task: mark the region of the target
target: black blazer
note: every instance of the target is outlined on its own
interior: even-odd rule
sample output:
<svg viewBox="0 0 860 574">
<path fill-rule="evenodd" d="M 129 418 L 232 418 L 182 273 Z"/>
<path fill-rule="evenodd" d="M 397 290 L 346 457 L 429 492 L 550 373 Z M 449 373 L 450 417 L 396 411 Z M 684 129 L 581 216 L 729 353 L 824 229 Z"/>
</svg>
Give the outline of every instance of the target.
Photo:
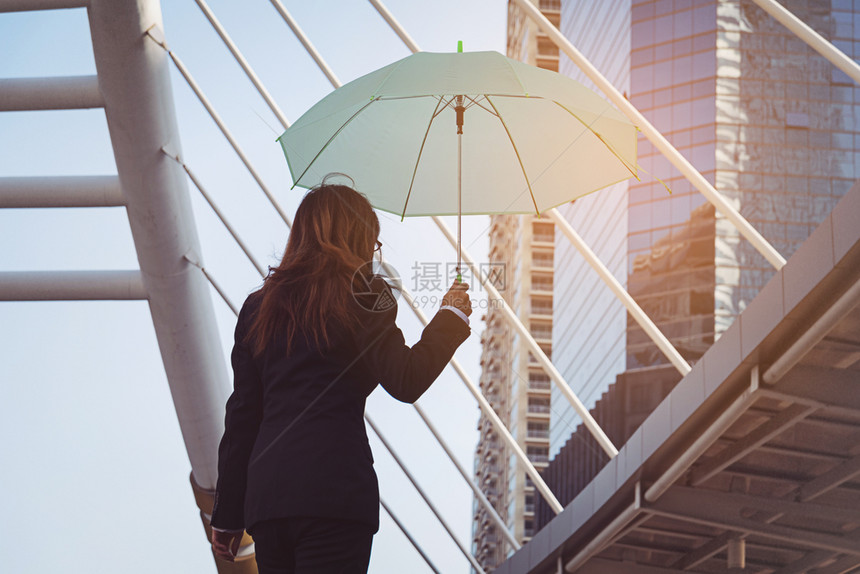
<svg viewBox="0 0 860 574">
<path fill-rule="evenodd" d="M 237 323 L 231 359 L 234 375 L 234 390 L 226 403 L 225 430 L 219 446 L 218 474 L 211 525 L 220 528 L 252 531 L 254 524 L 263 519 L 296 516 L 328 517 L 361 521 L 379 530 L 379 499 L 378 484 L 363 418 L 366 398 L 380 383 L 392 397 L 407 403 L 415 402 L 440 374 L 460 344 L 470 335 L 470 327 L 451 310 L 439 310 L 423 331 L 420 341 L 410 348 L 395 323 L 397 308 L 389 286 L 377 276 L 372 283 L 375 292 L 392 303 L 386 311 L 372 311 L 374 293 L 362 295 L 361 304 L 355 303 L 363 325 L 356 337 L 329 323 L 336 340 L 331 351 L 321 352 L 301 336 L 296 337 L 291 355 L 285 355 L 285 337 L 276 337 L 260 358 L 253 358 L 243 338 L 259 304 L 258 293 L 252 293 L 243 304 Z"/>
</svg>

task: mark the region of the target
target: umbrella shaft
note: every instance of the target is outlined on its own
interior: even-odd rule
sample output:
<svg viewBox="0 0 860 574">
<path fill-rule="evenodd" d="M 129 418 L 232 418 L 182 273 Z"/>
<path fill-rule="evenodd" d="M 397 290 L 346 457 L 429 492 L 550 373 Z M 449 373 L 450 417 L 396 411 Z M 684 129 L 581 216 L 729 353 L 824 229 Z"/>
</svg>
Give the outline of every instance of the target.
<svg viewBox="0 0 860 574">
<path fill-rule="evenodd" d="M 459 125 L 458 130 L 458 219 L 457 223 L 458 245 L 457 280 L 461 281 L 460 267 L 461 263 L 461 219 L 462 177 L 462 131 Z"/>
</svg>

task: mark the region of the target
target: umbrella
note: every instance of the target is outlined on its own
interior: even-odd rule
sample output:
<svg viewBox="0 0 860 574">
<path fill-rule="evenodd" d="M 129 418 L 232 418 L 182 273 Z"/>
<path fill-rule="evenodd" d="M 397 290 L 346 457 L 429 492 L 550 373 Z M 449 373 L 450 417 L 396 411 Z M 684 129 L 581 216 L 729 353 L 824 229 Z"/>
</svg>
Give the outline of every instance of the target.
<svg viewBox="0 0 860 574">
<path fill-rule="evenodd" d="M 279 137 L 295 186 L 310 188 L 332 172 L 347 173 L 375 208 L 401 216 L 458 215 L 458 281 L 460 276 L 460 215 L 542 213 L 546 210 L 630 177 L 636 177 L 636 127 L 603 98 L 571 78 L 516 61 L 493 51 L 445 53 L 418 52 L 343 85 L 316 103 Z"/>
</svg>

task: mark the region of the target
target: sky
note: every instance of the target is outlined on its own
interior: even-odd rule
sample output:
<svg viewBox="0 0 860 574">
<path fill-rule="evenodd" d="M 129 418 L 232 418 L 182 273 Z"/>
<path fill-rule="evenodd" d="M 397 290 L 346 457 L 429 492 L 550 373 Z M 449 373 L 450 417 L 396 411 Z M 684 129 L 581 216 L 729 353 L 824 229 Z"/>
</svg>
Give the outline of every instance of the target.
<svg viewBox="0 0 860 574">
<path fill-rule="evenodd" d="M 190 468 L 146 302 L 0 302 L 0 435 L 0 547 L 6 572 L 150 572 L 156 563 L 173 572 L 214 572 L 213 558 L 189 484 Z M 288 213 L 293 214 L 304 192 L 292 189 L 286 162 L 275 139 L 283 130 L 193 0 L 173 0 L 162 5 L 166 42 L 184 62 Z M 0 271 L 136 269 L 138 264 L 124 208 L 0 209 Z M 287 229 L 175 68 L 170 69 L 183 157 L 260 261 L 275 265 L 286 243 Z M 0 113 L 0 176 L 116 174 L 116 169 L 103 110 Z M 333 89 L 269 2 L 210 0 L 210 6 L 289 119 L 293 121 Z M 343 83 L 408 55 L 409 50 L 365 0 L 283 1 Z M 0 78 L 89 75 L 95 72 L 86 11 L 74 9 L 0 15 Z M 472 493 L 411 406 L 395 401 L 380 387 L 369 397 L 367 409 L 467 548 L 471 546 Z M 435 1 L 387 0 L 386 5 L 424 51 L 454 51 L 460 39 L 467 51 L 494 50 L 504 53 L 507 3 L 503 0 Z M 382 496 L 442 572 L 468 572 L 469 565 L 372 432 L 368 429 Z M 443 292 L 417 285 L 415 268 L 443 268 L 457 255 L 429 218 L 399 218 L 381 211 L 383 251 L 431 317 Z M 188 185 L 204 264 L 237 305 L 260 284 L 259 276 L 190 181 Z M 479 415 L 477 404 L 449 366 L 419 402 L 466 468 L 471 470 Z M 380 529 L 374 539 L 370 573 L 431 571 L 383 510 Z M 472 334 L 455 355 L 476 383 L 480 376 L 480 337 L 487 294 L 473 281 Z M 487 261 L 488 216 L 463 218 L 464 247 L 476 261 Z M 236 317 L 213 289 L 212 295 L 226 369 Z M 397 319 L 409 345 L 420 338 L 421 323 L 402 301 Z M 456 230 L 456 218 L 446 217 L 449 228 Z"/>
</svg>

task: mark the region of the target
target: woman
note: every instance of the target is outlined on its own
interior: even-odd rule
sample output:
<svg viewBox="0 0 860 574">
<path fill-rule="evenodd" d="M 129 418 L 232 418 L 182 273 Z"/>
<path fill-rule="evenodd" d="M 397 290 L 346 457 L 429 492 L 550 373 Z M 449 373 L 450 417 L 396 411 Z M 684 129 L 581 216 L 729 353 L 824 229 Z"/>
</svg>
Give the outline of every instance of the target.
<svg viewBox="0 0 860 574">
<path fill-rule="evenodd" d="M 397 306 L 390 287 L 382 278 L 367 271 L 374 252 L 380 247 L 378 218 L 367 199 L 352 188 L 324 183 L 307 193 L 299 206 L 282 261 L 267 277 L 261 289 L 248 296 L 239 314 L 231 358 L 234 375 L 234 389 L 226 404 L 225 431 L 219 446 L 218 477 L 211 520 L 213 551 L 225 560 L 234 560 L 244 529 L 253 537 L 259 574 L 277 573 L 367 572 L 372 539 L 379 526 L 379 489 L 363 418 L 366 398 L 379 383 L 396 399 L 412 404 L 435 381 L 459 345 L 469 336 L 471 307 L 464 283 L 454 283 L 417 343 L 410 349 L 395 322 Z"/>
</svg>

